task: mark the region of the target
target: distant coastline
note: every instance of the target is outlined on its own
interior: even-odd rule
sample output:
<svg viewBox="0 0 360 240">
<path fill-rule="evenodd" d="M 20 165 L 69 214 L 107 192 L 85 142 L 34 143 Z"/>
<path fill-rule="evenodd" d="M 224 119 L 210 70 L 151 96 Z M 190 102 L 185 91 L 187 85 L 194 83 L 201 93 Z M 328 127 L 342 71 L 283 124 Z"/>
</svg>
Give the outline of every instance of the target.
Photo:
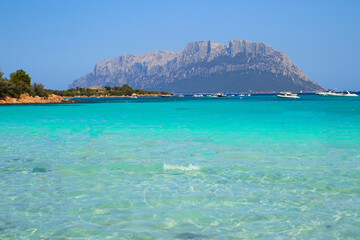
<svg viewBox="0 0 360 240">
<path fill-rule="evenodd" d="M 71 97 L 65 97 L 53 94 L 49 95 L 48 97 L 30 96 L 26 94 L 22 94 L 19 98 L 15 98 L 11 97 L 8 96 L 3 99 L 0 99 L 0 105 L 11 105 L 32 104 L 49 104 L 70 103 L 74 103 L 79 102 L 74 99 L 77 98 L 128 98 L 132 96 L 129 96 L 124 95 L 114 96 L 102 95 L 94 96 L 90 96 L 82 95 Z M 164 95 L 160 94 L 145 94 L 141 95 L 137 95 L 137 97 L 161 97 Z M 170 96 L 176 97 L 178 95 L 167 95 Z"/>
</svg>

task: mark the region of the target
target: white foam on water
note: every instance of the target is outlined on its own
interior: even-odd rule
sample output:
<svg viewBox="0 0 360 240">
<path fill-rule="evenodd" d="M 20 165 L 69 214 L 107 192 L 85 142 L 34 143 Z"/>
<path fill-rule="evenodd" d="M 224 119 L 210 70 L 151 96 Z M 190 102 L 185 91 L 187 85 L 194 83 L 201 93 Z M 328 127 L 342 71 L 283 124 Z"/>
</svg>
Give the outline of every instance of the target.
<svg viewBox="0 0 360 240">
<path fill-rule="evenodd" d="M 166 170 L 176 170 L 189 171 L 193 171 L 200 170 L 200 167 L 192 165 L 193 164 L 189 164 L 189 166 L 188 167 L 184 166 L 176 165 L 167 164 L 165 163 L 163 167 L 165 171 Z"/>
</svg>

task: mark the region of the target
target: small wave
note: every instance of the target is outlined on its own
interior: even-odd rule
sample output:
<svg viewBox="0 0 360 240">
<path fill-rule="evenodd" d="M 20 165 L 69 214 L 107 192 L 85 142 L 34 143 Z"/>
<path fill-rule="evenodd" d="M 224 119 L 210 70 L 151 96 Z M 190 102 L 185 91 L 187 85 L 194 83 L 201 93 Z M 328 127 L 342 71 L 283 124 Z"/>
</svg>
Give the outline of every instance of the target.
<svg viewBox="0 0 360 240">
<path fill-rule="evenodd" d="M 167 164 L 165 163 L 163 167 L 165 171 L 166 170 L 176 170 L 189 171 L 193 171 L 200 170 L 200 167 L 192 165 L 193 164 L 189 164 L 189 166 L 188 167 L 184 166 L 174 165 Z"/>
</svg>

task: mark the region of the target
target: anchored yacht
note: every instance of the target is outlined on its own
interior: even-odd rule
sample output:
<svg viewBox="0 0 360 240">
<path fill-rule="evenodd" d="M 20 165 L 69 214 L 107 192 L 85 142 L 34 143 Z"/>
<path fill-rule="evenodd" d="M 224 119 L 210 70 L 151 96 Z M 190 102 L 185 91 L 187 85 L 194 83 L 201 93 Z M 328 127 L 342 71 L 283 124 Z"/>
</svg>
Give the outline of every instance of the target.
<svg viewBox="0 0 360 240">
<path fill-rule="evenodd" d="M 208 96 L 210 97 L 226 97 L 227 95 L 220 93 L 215 93 L 217 94 L 212 94 Z"/>
<path fill-rule="evenodd" d="M 300 97 L 296 94 L 294 94 L 290 92 L 282 92 L 278 95 L 277 96 L 277 97 L 282 98 L 286 98 L 299 99 Z"/>
<path fill-rule="evenodd" d="M 358 95 L 354 93 L 350 93 L 349 91 L 345 91 L 341 93 L 337 93 L 333 90 L 329 92 L 328 91 L 327 96 L 334 97 L 357 97 Z"/>
<path fill-rule="evenodd" d="M 327 96 L 328 92 L 320 91 L 321 92 L 316 92 L 317 95 L 322 96 Z"/>
</svg>

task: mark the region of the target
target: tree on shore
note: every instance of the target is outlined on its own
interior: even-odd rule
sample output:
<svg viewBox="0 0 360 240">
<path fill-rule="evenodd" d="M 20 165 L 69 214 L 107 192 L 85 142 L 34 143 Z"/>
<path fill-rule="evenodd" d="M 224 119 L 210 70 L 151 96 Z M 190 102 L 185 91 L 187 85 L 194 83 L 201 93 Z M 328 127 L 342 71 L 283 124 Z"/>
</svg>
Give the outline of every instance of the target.
<svg viewBox="0 0 360 240">
<path fill-rule="evenodd" d="M 40 83 L 33 83 L 33 85 L 31 85 L 31 78 L 24 70 L 20 69 L 15 72 L 10 74 L 10 79 L 4 78 L 4 73 L 0 71 L 0 98 L 10 97 L 17 98 L 22 94 L 28 94 L 32 96 L 34 96 L 47 97 L 48 95 L 44 85 Z"/>
<path fill-rule="evenodd" d="M 17 94 L 18 96 L 21 94 L 26 93 L 30 93 L 31 89 L 31 78 L 24 70 L 20 69 L 15 72 L 10 74 L 10 83 L 14 84 L 13 85 L 13 92 Z"/>
<path fill-rule="evenodd" d="M 0 72 L 0 98 L 4 98 L 8 96 L 11 97 L 16 97 L 20 96 L 16 93 L 16 85 L 12 82 L 8 80 L 9 79 L 3 77 L 4 73 L 2 72 Z"/>
<path fill-rule="evenodd" d="M 32 88 L 31 86 L 31 91 L 30 95 L 32 96 L 47 97 L 48 97 L 48 94 L 46 90 L 44 85 L 40 83 L 33 83 Z"/>
<path fill-rule="evenodd" d="M 9 84 L 8 85 L 8 80 L 4 78 L 3 77 L 4 73 L 2 72 L 0 72 L 0 98 L 5 98 L 7 96 L 8 92 Z"/>
</svg>

